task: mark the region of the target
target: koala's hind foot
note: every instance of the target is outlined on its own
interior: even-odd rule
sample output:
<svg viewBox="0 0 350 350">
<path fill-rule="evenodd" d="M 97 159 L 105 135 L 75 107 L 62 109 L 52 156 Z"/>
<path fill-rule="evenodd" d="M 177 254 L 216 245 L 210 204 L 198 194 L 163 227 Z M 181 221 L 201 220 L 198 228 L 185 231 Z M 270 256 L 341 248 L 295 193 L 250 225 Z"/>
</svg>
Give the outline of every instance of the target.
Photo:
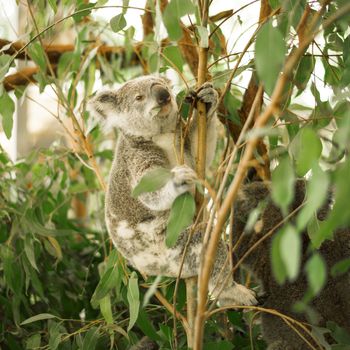
<svg viewBox="0 0 350 350">
<path fill-rule="evenodd" d="M 219 304 L 220 306 L 239 305 L 249 306 L 253 305 L 257 305 L 258 303 L 255 292 L 240 284 L 233 282 L 230 286 L 226 286 L 224 290 L 220 294 L 218 297 Z M 211 293 L 216 298 L 215 291 Z M 217 290 L 218 288 L 214 288 Z"/>
<path fill-rule="evenodd" d="M 258 303 L 255 292 L 242 285 L 235 282 L 232 277 L 232 273 L 226 258 L 227 258 L 227 250 L 225 245 L 223 242 L 219 242 L 211 279 L 209 283 L 209 288 L 211 295 L 218 299 L 220 306 L 239 305 L 257 305 Z"/>
</svg>

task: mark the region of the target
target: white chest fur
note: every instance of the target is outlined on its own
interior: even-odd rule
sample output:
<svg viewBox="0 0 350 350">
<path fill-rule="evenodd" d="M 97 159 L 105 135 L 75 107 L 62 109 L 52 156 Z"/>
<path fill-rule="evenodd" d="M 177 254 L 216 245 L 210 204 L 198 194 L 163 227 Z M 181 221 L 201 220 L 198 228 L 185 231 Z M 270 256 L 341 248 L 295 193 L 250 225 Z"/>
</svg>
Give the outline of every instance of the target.
<svg viewBox="0 0 350 350">
<path fill-rule="evenodd" d="M 160 134 L 153 137 L 152 136 L 152 141 L 159 147 L 164 151 L 169 161 L 171 169 L 172 168 L 179 164 L 180 155 L 180 151 L 178 147 L 177 146 L 178 142 L 177 139 L 177 135 L 174 133 L 163 133 L 165 134 Z"/>
</svg>

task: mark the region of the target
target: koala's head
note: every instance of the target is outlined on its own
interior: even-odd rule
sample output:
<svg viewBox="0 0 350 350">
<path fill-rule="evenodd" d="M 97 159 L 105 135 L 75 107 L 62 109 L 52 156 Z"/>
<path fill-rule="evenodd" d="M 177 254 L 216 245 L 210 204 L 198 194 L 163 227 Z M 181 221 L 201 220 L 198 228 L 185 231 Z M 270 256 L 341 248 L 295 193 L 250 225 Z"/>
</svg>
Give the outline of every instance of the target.
<svg viewBox="0 0 350 350">
<path fill-rule="evenodd" d="M 107 91 L 103 91 L 97 94 L 89 103 L 90 110 L 104 120 L 105 125 L 110 126 L 116 126 L 127 135 L 150 137 L 163 133 L 174 131 L 176 125 L 177 113 L 177 105 L 170 86 L 170 82 L 167 78 L 151 76 L 143 76 L 129 81 L 122 85 L 119 89 Z"/>
</svg>

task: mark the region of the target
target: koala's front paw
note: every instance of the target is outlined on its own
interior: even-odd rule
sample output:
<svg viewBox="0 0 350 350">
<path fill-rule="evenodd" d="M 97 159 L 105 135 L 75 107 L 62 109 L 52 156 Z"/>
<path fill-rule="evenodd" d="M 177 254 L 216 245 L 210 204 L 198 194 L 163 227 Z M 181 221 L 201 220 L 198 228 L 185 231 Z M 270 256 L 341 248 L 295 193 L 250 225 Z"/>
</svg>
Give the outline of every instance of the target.
<svg viewBox="0 0 350 350">
<path fill-rule="evenodd" d="M 175 188 L 179 193 L 180 194 L 191 190 L 196 179 L 197 179 L 197 175 L 195 171 L 193 169 L 186 165 L 180 165 L 182 166 L 177 166 L 172 169 L 171 171 L 173 175 L 173 176 L 172 180 Z"/>
<path fill-rule="evenodd" d="M 201 87 L 194 91 L 192 89 L 189 93 L 185 98 L 186 102 L 191 103 L 195 102 L 194 103 L 196 104 L 199 100 L 200 101 L 206 104 L 206 107 L 208 115 L 210 115 L 212 110 L 217 106 L 218 100 L 218 93 L 213 87 L 212 83 L 208 82 L 205 82 Z"/>
<path fill-rule="evenodd" d="M 197 95 L 197 97 L 200 101 L 205 103 L 208 105 L 210 105 L 209 108 L 212 108 L 216 106 L 218 101 L 218 94 L 211 83 L 210 82 L 206 82 L 196 91 Z"/>
</svg>

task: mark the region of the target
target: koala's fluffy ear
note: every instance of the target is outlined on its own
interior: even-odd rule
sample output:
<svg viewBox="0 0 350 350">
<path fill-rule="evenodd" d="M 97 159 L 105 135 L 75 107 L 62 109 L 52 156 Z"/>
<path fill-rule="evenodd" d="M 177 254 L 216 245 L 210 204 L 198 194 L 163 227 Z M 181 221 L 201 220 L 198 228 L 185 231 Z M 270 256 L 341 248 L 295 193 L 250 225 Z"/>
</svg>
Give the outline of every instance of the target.
<svg viewBox="0 0 350 350">
<path fill-rule="evenodd" d="M 106 90 L 106 91 L 99 92 L 98 94 L 91 99 L 88 103 L 88 109 L 93 115 L 99 119 L 107 120 L 107 118 L 109 115 L 111 111 L 116 110 L 117 104 L 118 104 L 117 99 L 116 93 L 113 91 Z"/>
</svg>

